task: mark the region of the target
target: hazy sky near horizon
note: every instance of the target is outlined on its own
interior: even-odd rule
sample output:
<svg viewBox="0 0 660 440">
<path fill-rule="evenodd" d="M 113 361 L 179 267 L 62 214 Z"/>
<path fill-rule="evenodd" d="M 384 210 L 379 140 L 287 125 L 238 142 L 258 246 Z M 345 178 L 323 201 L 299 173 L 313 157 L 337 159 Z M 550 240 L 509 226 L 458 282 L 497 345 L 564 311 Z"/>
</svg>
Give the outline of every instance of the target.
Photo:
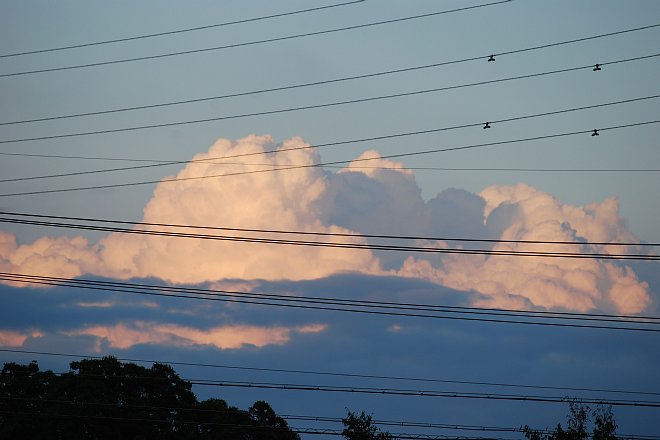
<svg viewBox="0 0 660 440">
<path fill-rule="evenodd" d="M 658 123 L 609 130 L 605 128 L 660 120 L 658 27 L 515 53 L 507 52 L 660 24 L 660 3 L 653 1 L 559 1 L 521 0 L 337 32 L 252 44 L 246 43 L 452 10 L 489 2 L 368 0 L 335 8 L 145 39 L 0 58 L 0 211 L 209 226 L 345 233 L 551 241 L 628 242 L 624 247 L 582 245 L 580 252 L 631 253 L 658 252 L 634 243 L 660 243 Z M 358 318 L 352 314 L 153 298 L 70 289 L 6 284 L 0 286 L 0 348 L 243 365 L 475 381 L 659 392 L 660 355 L 655 333 L 555 328 L 381 316 Z M 462 306 L 659 316 L 660 284 L 658 262 L 443 255 L 226 242 L 0 224 L 0 271 L 37 275 L 125 280 L 293 295 Z M 334 4 L 318 1 L 48 1 L 0 1 L 0 56 L 233 21 Z M 341 416 L 345 408 L 373 411 L 378 418 L 481 424 L 551 426 L 564 417 L 566 406 L 448 399 L 300 394 L 290 392 L 220 390 L 229 402 L 246 406 L 263 396 L 280 412 Z M 228 377 L 237 380 L 343 383 L 337 378 L 287 376 L 184 368 L 187 377 Z M 622 432 L 658 433 L 656 409 L 616 409 Z M 224 46 L 236 47 L 135 61 L 16 75 L 10 74 Z M 178 161 L 166 166 L 13 181 L 8 180 L 152 164 L 156 161 Z M 143 106 L 152 108 L 24 123 L 13 122 Z M 345 81 L 338 79 L 474 58 L 479 59 Z M 437 383 L 370 382 L 369 387 L 440 387 Z M 164 106 L 160 104 L 277 88 L 288 89 Z M 491 245 L 493 250 L 543 250 L 516 243 Z M 46 368 L 66 369 L 66 359 L 38 358 Z M 417 246 L 449 247 L 449 240 L 417 240 Z M 494 143 L 502 144 L 414 155 L 410 153 Z M 1 361 L 35 358 L 0 351 Z M 148 184 L 69 191 L 77 188 L 137 183 Z M 352 245 L 374 244 L 372 239 L 352 237 Z M 484 386 L 469 391 L 517 392 Z M 288 88 L 318 81 L 326 84 Z"/>
</svg>

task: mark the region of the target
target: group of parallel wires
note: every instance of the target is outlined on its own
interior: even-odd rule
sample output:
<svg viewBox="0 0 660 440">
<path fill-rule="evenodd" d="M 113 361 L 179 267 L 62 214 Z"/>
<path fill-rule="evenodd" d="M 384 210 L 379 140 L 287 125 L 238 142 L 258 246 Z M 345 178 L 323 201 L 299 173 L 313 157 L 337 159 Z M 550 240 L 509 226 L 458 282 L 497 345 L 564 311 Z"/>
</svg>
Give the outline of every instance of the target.
<svg viewBox="0 0 660 440">
<path fill-rule="evenodd" d="M 360 234 L 237 228 L 215 226 L 136 222 L 122 220 L 1 211 L 0 223 L 117 233 L 288 246 L 311 246 L 376 251 L 431 253 L 501 257 L 575 258 L 657 261 L 660 257 L 652 251 L 659 243 L 505 240 L 470 238 Z M 263 292 L 249 292 L 77 278 L 73 279 L 16 273 L 0 272 L 0 280 L 8 284 L 55 286 L 109 294 L 145 295 L 159 297 L 402 317 L 641 332 L 660 332 L 660 317 L 500 309 L 341 298 L 335 295 L 297 296 Z M 272 155 L 300 149 L 312 149 L 455 130 L 488 129 L 496 125 L 614 106 L 622 106 L 660 98 L 660 93 L 614 101 L 544 111 L 487 121 L 472 121 L 457 125 L 377 135 L 359 139 L 338 140 L 306 146 L 193 160 L 69 155 L 1 151 L 4 157 L 31 157 L 140 163 L 136 165 L 0 179 L 0 183 L 34 181 L 190 164 L 242 165 L 256 168 L 213 175 L 128 182 L 0 193 L 3 198 L 31 195 L 135 186 L 195 179 L 207 179 L 317 167 L 340 167 L 350 163 L 352 168 L 386 168 L 369 165 L 370 158 L 344 160 L 304 165 L 295 163 L 280 165 L 242 162 L 246 156 Z M 503 400 L 551 403 L 565 403 L 567 398 L 557 393 L 587 393 L 579 401 L 589 404 L 660 408 L 660 392 L 560 387 L 374 375 L 368 374 L 297 370 L 137 359 L 119 359 L 134 362 L 153 362 L 229 370 L 428 383 L 456 386 L 496 387 L 535 390 L 534 394 L 474 392 L 468 389 L 450 390 L 370 387 L 349 385 L 270 382 L 221 381 L 209 379 L 185 379 L 197 386 L 232 387 L 342 393 L 352 393 L 445 398 Z M 660 27 L 660 23 L 531 46 L 524 46 L 456 59 L 337 78 L 177 100 L 0 122 L 0 127 L 114 114 L 283 91 L 404 73 L 464 63 L 490 62 L 505 57 L 631 33 L 652 31 Z M 528 74 L 405 92 L 207 118 L 9 139 L 0 138 L 0 144 L 14 144 L 197 124 L 349 105 L 524 80 L 589 71 L 596 73 L 614 66 L 648 62 L 660 57 L 660 52 L 625 59 L 595 60 L 591 63 Z M 501 5 L 513 0 L 504 0 L 430 13 L 225 45 L 95 62 L 0 73 L 0 81 L 13 77 L 152 60 L 342 32 Z M 404 439 L 486 438 L 507 433 L 521 433 L 521 428 L 394 420 L 374 420 L 379 426 L 436 429 L 442 433 L 394 432 L 392 437 Z M 2 54 L 2 59 L 159 37 L 356 5 L 367 0 L 359 0 L 209 25 L 65 46 Z M 432 147 L 382 156 L 378 159 L 398 158 L 575 136 L 597 136 L 609 130 L 627 130 L 660 123 L 660 118 L 618 124 L 486 143 Z M 287 414 L 282 417 L 295 423 L 314 422 L 317 427 L 304 426 L 291 429 L 301 434 L 341 435 L 341 429 L 318 427 L 318 423 L 339 424 L 342 420 L 336 417 Z M 660 169 L 564 169 L 405 167 L 418 170 L 633 172 L 656 172 Z M 0 352 L 28 355 L 95 358 L 89 355 L 5 349 Z M 47 417 L 93 417 L 50 413 L 33 415 Z M 624 435 L 620 437 L 657 440 L 660 436 Z M 612 398 L 590 397 L 593 393 L 623 396 Z M 477 433 L 479 437 L 456 435 L 455 431 Z M 52 403 L 76 406 L 79 402 L 57 401 Z M 177 412 L 182 408 L 155 408 Z M 438 246 L 439 241 L 454 246 Z M 634 254 L 625 249 L 638 249 Z"/>
<path fill-rule="evenodd" d="M 375 394 L 382 396 L 414 396 L 430 399 L 470 399 L 552 404 L 566 404 L 572 402 L 593 405 L 606 405 L 618 407 L 660 408 L 660 393 L 650 391 L 556 386 L 442 379 L 438 378 L 410 377 L 325 371 L 299 370 L 262 367 L 250 367 L 228 364 L 216 364 L 133 358 L 117 358 L 121 361 L 139 363 L 155 363 L 209 369 L 257 374 L 309 376 L 320 378 L 359 381 L 360 385 L 318 384 L 264 381 L 224 380 L 196 378 L 182 379 L 196 386 L 223 388 L 242 388 L 276 390 L 291 392 L 315 392 L 330 393 Z M 175 415 L 204 412 L 216 413 L 224 411 L 170 406 L 158 406 L 139 404 L 77 401 L 62 399 L 41 399 L 12 396 L 1 399 L 19 404 L 27 404 L 37 408 L 42 404 L 52 405 L 61 412 L 53 412 L 53 408 L 43 413 L 22 411 L 21 415 L 35 415 L 41 417 L 92 419 L 115 421 L 166 422 L 162 418 L 163 410 Z M 496 435 L 523 433 L 523 427 L 471 425 L 434 421 L 375 419 L 374 423 L 393 429 L 399 428 L 398 432 L 391 432 L 394 438 L 424 440 L 446 438 L 502 438 Z M 342 423 L 342 418 L 323 415 L 297 414 L 283 414 L 281 418 L 297 424 L 292 430 L 301 434 L 341 435 L 341 430 L 332 427 Z M 89 408 L 104 407 L 125 411 L 129 413 L 149 409 L 161 417 L 139 418 L 132 416 L 103 416 L 68 414 L 65 409 L 82 406 Z M 101 357 L 71 353 L 36 351 L 17 349 L 0 349 L 0 352 L 34 356 L 101 359 Z M 89 380 L 111 381 L 115 380 L 130 381 L 138 378 L 115 373 L 102 375 L 84 374 L 78 375 Z M 414 383 L 416 388 L 403 387 L 367 387 L 364 382 L 372 380 L 385 381 L 396 383 Z M 658 440 L 658 435 L 642 435 L 620 434 L 618 438 L 635 438 L 645 440 Z M 158 381 L 168 381 L 172 379 L 157 377 L 140 377 L 139 380 Z M 207 422 L 207 424 L 239 429 L 244 426 Z M 479 432 L 477 437 L 455 433 Z M 441 384 L 445 389 L 430 388 Z M 552 432 L 542 428 L 538 432 L 547 433 Z M 400 428 L 408 428 L 410 432 L 401 432 Z M 564 397 L 568 393 L 578 397 Z M 19 414 L 19 412 L 5 411 L 5 413 Z M 419 388 L 421 384 L 426 384 L 426 388 Z M 56 373 L 63 376 L 71 373 Z M 472 391 L 476 386 L 480 391 Z"/>
</svg>

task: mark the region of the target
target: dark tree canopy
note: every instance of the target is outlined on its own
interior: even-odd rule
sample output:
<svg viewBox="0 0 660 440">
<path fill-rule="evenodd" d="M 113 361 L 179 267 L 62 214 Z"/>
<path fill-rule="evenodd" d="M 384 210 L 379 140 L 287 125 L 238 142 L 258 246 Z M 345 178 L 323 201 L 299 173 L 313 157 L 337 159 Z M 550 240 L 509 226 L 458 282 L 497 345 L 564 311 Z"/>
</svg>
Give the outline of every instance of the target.
<svg viewBox="0 0 660 440">
<path fill-rule="evenodd" d="M 611 407 L 598 406 L 592 411 L 589 406 L 581 404 L 578 402 L 571 402 L 568 416 L 567 417 L 567 424 L 565 430 L 560 423 L 552 432 L 545 433 L 532 429 L 528 426 L 523 427 L 523 431 L 527 440 L 586 440 L 590 438 L 594 440 L 617 440 L 616 433 L 617 425 L 612 412 Z M 593 416 L 593 428 L 589 433 L 589 426 Z"/>
<path fill-rule="evenodd" d="M 110 356 L 100 359 L 88 359 L 70 363 L 71 371 L 61 375 L 48 371 L 40 371 L 36 361 L 26 365 L 6 362 L 0 374 L 0 439 L 86 439 L 93 440 L 118 439 L 157 439 L 299 440 L 298 435 L 289 428 L 285 420 L 277 416 L 268 403 L 259 400 L 247 412 L 228 405 L 224 400 L 214 399 L 198 402 L 190 383 L 180 378 L 170 365 L 155 363 L 150 369 L 131 363 L 122 363 Z"/>
<path fill-rule="evenodd" d="M 553 431 L 546 430 L 540 431 L 525 426 L 521 429 L 525 437 L 529 440 L 617 440 L 616 433 L 617 426 L 611 408 L 599 405 L 592 411 L 589 406 L 581 404 L 577 401 L 572 401 L 570 406 L 565 429 L 559 423 Z M 348 440 L 390 440 L 394 437 L 389 433 L 382 431 L 375 425 L 372 416 L 363 412 L 359 414 L 349 411 L 342 421 L 344 425 L 343 436 Z M 588 427 L 592 426 L 591 433 Z"/>
<path fill-rule="evenodd" d="M 389 433 L 381 431 L 373 422 L 372 416 L 367 414 L 363 411 L 359 414 L 348 411 L 346 418 L 342 419 L 344 427 L 342 434 L 347 440 L 390 440 L 393 438 Z"/>
</svg>

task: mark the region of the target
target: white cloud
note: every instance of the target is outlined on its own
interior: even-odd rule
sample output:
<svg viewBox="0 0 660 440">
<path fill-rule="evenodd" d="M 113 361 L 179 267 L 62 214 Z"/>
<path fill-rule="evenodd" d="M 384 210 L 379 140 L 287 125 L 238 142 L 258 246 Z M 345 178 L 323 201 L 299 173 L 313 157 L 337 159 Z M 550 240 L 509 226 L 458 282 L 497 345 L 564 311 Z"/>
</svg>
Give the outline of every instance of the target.
<svg viewBox="0 0 660 440">
<path fill-rule="evenodd" d="M 340 170 L 338 173 L 353 172 L 360 172 L 369 177 L 373 178 L 378 176 L 387 175 L 388 171 L 394 171 L 411 177 L 413 174 L 412 170 L 404 169 L 403 164 L 386 159 L 382 159 L 380 153 L 375 150 L 367 150 L 356 159 L 350 163 L 346 168 Z"/>
<path fill-rule="evenodd" d="M 102 274 L 121 278 L 153 276 L 177 283 L 212 281 L 226 278 L 249 279 L 313 279 L 344 271 L 376 271 L 377 263 L 369 252 L 357 252 L 345 249 L 257 244 L 147 236 L 138 237 L 114 234 L 101 241 Z M 328 184 L 325 174 L 318 168 L 310 167 L 276 172 L 267 172 L 230 177 L 183 181 L 158 185 L 152 198 L 144 209 L 144 221 L 151 222 L 208 225 L 213 226 L 329 232 L 349 232 L 345 229 L 325 224 L 320 219 L 319 201 L 325 194 Z M 197 155 L 194 159 L 199 160 L 228 155 L 260 153 L 242 158 L 248 163 L 255 162 L 268 165 L 259 169 L 282 166 L 287 164 L 312 165 L 318 162 L 315 152 L 307 149 L 268 154 L 262 152 L 273 148 L 273 140 L 267 136 L 249 136 L 234 143 L 223 139 L 216 142 L 207 153 Z M 220 175 L 224 173 L 254 170 L 255 166 L 239 165 L 228 166 L 210 163 L 192 163 L 176 175 L 177 178 Z M 301 148 L 307 146 L 300 138 L 294 138 L 282 144 L 281 149 Z"/>
<path fill-rule="evenodd" d="M 348 249 L 267 244 L 241 243 L 229 241 L 186 239 L 158 236 L 111 234 L 91 248 L 84 238 L 42 238 L 30 244 L 18 246 L 14 235 L 2 233 L 0 237 L 0 268 L 8 272 L 75 277 L 88 273 L 123 279 L 135 277 L 157 277 L 172 283 L 195 283 L 233 278 L 238 279 L 295 280 L 320 278 L 337 272 L 356 271 L 373 273 L 378 271 L 378 262 L 369 251 L 355 251 Z M 221 138 L 207 152 L 194 156 L 196 161 L 230 155 L 258 154 L 231 159 L 231 167 L 216 161 L 190 163 L 174 177 L 181 179 L 195 178 L 204 176 L 209 178 L 166 182 L 157 185 L 152 198 L 144 209 L 144 222 L 169 223 L 244 228 L 294 230 L 338 233 L 351 231 L 322 221 L 321 202 L 328 192 L 328 178 L 322 170 L 312 166 L 303 168 L 226 177 L 213 177 L 224 174 L 275 168 L 292 164 L 313 165 L 319 161 L 316 153 L 298 137 L 284 142 L 280 149 L 295 149 L 274 154 L 264 153 L 276 147 L 270 137 L 250 135 L 233 143 Z M 362 239 L 340 238 L 342 242 L 365 243 Z M 293 238 L 285 235 L 269 235 L 270 238 Z M 338 241 L 325 236 L 323 241 Z M 225 235 L 242 235 L 228 231 Z M 193 229 L 183 232 L 200 232 Z M 256 167 L 252 163 L 262 164 Z"/>
<path fill-rule="evenodd" d="M 542 307 L 584 311 L 601 308 L 614 310 L 624 313 L 637 313 L 649 306 L 651 301 L 646 283 L 638 281 L 632 269 L 620 267 L 613 262 L 592 259 L 517 257 L 448 256 L 443 258 L 441 265 L 434 265 L 422 258 L 409 257 L 399 274 L 406 276 L 421 277 L 457 290 L 473 290 L 486 295 L 486 299 L 479 301 L 480 306 L 520 308 L 526 302 Z M 579 241 L 606 241 L 637 242 L 636 238 L 625 226 L 618 213 L 618 204 L 615 198 L 581 207 L 564 204 L 548 194 L 526 185 L 521 184 L 514 186 L 491 186 L 482 191 L 481 196 L 485 202 L 484 215 L 486 229 L 496 238 L 508 240 Z M 611 252 L 624 253 L 638 250 L 636 246 L 619 247 L 555 245 L 507 243 L 494 246 L 494 250 L 534 251 L 549 250 L 560 252 Z"/>
<path fill-rule="evenodd" d="M 375 234 L 497 238 L 507 240 L 638 242 L 620 215 L 616 198 L 582 206 L 566 205 L 549 194 L 524 184 L 509 186 L 493 185 L 476 194 L 449 188 L 426 203 L 412 173 L 372 150 L 363 153 L 359 159 L 337 173 L 328 173 L 312 165 L 319 162 L 316 152 L 298 137 L 282 143 L 279 154 L 265 153 L 275 147 L 271 137 L 252 135 L 233 142 L 221 138 L 208 151 L 193 157 L 196 161 L 231 155 L 255 154 L 232 158 L 230 167 L 214 161 L 189 163 L 175 177 L 182 179 L 205 178 L 159 183 L 144 210 L 144 221 L 151 222 L 243 228 L 330 232 L 358 232 Z M 262 280 L 310 280 L 344 272 L 392 274 L 423 279 L 458 290 L 482 293 L 478 305 L 514 308 L 540 307 L 583 311 L 601 309 L 627 313 L 641 312 L 651 304 L 648 287 L 632 270 L 617 262 L 588 259 L 423 255 L 407 256 L 403 253 L 192 239 L 141 235 L 111 234 L 92 247 L 82 238 L 44 238 L 19 247 L 11 234 L 0 233 L 0 269 L 7 271 L 73 277 L 88 273 L 116 278 L 155 277 L 174 283 L 212 283 L 249 291 Z M 502 243 L 492 249 L 527 251 L 542 250 L 618 253 L 640 253 L 638 246 L 582 246 Z M 303 168 L 226 177 L 213 176 L 285 166 L 296 164 Z M 446 247 L 450 242 L 420 242 L 416 245 Z M 334 241 L 365 243 L 365 239 L 340 237 Z M 394 169 L 380 170 L 360 166 L 383 166 Z M 268 236 L 272 238 L 295 238 L 299 236 Z M 331 237 L 319 237 L 324 241 L 333 241 Z"/>
<path fill-rule="evenodd" d="M 95 246 L 90 247 L 86 239 L 82 237 L 69 238 L 65 237 L 54 238 L 48 237 L 43 237 L 30 244 L 18 245 L 15 235 L 0 231 L 0 271 L 45 276 L 54 276 L 68 278 L 79 276 L 99 266 L 99 261 Z M 9 283 L 16 285 L 22 285 L 22 283 Z"/>
</svg>

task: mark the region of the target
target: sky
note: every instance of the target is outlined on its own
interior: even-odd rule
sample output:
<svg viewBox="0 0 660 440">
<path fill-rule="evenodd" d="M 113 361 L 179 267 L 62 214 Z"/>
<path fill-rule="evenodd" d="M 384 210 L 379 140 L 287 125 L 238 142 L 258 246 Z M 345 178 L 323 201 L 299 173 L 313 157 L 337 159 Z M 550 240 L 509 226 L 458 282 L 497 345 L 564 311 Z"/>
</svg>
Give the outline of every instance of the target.
<svg viewBox="0 0 660 440">
<path fill-rule="evenodd" d="M 109 44 L 0 57 L 0 212 L 140 222 L 322 233 L 326 236 L 275 234 L 276 239 L 320 240 L 351 245 L 343 248 L 212 240 L 16 224 L 0 220 L 0 272 L 7 273 L 248 293 L 459 307 L 659 317 L 660 279 L 654 244 L 660 242 L 656 219 L 660 216 L 658 128 L 658 27 L 557 45 L 562 42 L 660 24 L 660 4 L 654 1 L 555 1 L 519 0 L 489 5 L 485 2 L 368 0 L 297 14 Z M 174 365 L 184 378 L 198 379 L 597 399 L 658 400 L 660 355 L 657 332 L 546 326 L 411 316 L 362 313 L 187 299 L 5 281 L 0 284 L 0 349 L 213 364 L 216 368 Z M 314 1 L 170 2 L 1 1 L 0 56 L 237 21 L 341 3 Z M 244 408 L 263 398 L 282 414 L 342 417 L 347 409 L 373 413 L 375 419 L 489 426 L 551 428 L 567 414 L 567 403 L 222 387 L 195 387 L 200 398 L 219 397 Z M 364 234 L 419 237 L 393 244 L 440 250 L 541 251 L 644 255 L 651 260 L 531 257 L 358 249 L 386 243 Z M 621 433 L 644 435 L 660 432 L 656 408 L 614 406 Z M 0 362 L 38 360 L 42 367 L 64 372 L 71 358 L 0 351 Z M 222 46 L 230 47 L 151 59 L 41 72 L 29 72 Z M 450 432 L 397 427 L 391 431 L 446 435 Z M 518 240 L 582 242 L 579 246 L 522 243 Z M 456 238 L 511 240 L 507 243 L 451 242 Z M 144 165 L 158 166 L 88 173 Z M 95 111 L 103 114 L 60 118 Z M 418 18 L 360 26 L 414 16 Z"/>
</svg>

